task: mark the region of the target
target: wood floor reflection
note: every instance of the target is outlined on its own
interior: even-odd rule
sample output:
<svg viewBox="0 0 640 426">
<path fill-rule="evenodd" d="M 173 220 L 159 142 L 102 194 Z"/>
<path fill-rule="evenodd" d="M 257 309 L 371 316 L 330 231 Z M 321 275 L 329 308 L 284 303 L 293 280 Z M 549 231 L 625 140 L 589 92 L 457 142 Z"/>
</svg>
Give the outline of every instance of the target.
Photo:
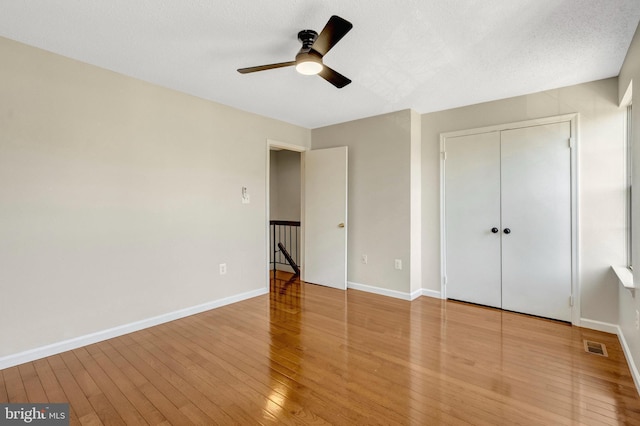
<svg viewBox="0 0 640 426">
<path fill-rule="evenodd" d="M 346 292 L 300 282 L 283 273 L 272 281 L 269 294 L 30 363 L 0 371 L 0 402 L 71 402 L 72 424 L 390 424 L 553 424 L 640 424 L 640 401 L 616 336 L 551 321 L 467 304 L 422 297 L 411 302 L 350 290 Z M 606 344 L 608 358 L 585 353 L 583 339 Z"/>
</svg>

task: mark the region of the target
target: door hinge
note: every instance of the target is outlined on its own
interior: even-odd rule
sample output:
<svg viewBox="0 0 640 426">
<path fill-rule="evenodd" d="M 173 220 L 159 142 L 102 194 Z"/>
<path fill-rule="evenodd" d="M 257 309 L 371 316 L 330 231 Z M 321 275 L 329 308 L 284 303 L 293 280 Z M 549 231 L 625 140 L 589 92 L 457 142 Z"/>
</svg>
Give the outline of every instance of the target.
<svg viewBox="0 0 640 426">
<path fill-rule="evenodd" d="M 572 294 L 569 298 L 570 306 L 573 307 L 574 305 L 574 298 Z"/>
<path fill-rule="evenodd" d="M 569 148 L 571 149 L 574 148 L 574 139 L 573 137 L 568 139 L 569 144 Z"/>
<path fill-rule="evenodd" d="M 447 159 L 447 155 L 446 151 L 442 151 L 442 156 L 443 160 L 446 160 Z"/>
</svg>

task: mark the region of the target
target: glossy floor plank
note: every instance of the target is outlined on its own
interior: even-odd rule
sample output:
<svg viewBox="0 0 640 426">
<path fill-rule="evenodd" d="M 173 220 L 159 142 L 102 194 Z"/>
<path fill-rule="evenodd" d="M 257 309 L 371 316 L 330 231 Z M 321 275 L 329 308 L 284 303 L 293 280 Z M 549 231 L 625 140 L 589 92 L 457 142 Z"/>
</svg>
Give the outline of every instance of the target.
<svg viewBox="0 0 640 426">
<path fill-rule="evenodd" d="M 11 368 L 0 371 L 0 402 L 71 402 L 71 424 L 95 425 L 142 424 L 297 424 L 467 424 L 640 425 L 640 400 L 616 336 L 548 320 L 461 303 L 423 297 L 411 302 L 350 290 L 346 292 L 299 282 L 284 273 L 272 281 L 270 294 Z M 584 352 L 583 339 L 604 343 L 610 356 L 606 358 Z"/>
</svg>

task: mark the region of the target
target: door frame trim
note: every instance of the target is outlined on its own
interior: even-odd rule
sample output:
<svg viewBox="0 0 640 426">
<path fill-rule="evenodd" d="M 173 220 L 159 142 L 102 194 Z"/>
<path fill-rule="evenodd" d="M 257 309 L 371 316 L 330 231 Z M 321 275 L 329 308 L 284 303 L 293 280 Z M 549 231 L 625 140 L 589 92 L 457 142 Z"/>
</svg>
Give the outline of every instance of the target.
<svg viewBox="0 0 640 426">
<path fill-rule="evenodd" d="M 579 112 L 522 121 L 442 133 L 439 135 L 440 143 L 440 255 L 441 262 L 440 267 L 441 298 L 446 300 L 446 230 L 445 203 L 445 175 L 446 171 L 445 150 L 446 139 L 448 138 L 530 127 L 542 125 L 569 122 L 570 126 L 572 145 L 570 153 L 570 162 L 571 174 L 570 178 L 571 198 L 571 294 L 573 302 L 571 313 L 572 325 L 580 326 L 580 299 L 579 260 L 579 179 L 578 160 L 579 138 Z"/>
</svg>

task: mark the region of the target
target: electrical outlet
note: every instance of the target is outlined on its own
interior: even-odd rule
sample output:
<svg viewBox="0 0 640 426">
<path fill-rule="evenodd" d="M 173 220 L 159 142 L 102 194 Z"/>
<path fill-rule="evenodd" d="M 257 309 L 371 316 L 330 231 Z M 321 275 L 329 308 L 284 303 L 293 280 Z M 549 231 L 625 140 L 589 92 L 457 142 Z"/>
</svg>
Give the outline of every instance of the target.
<svg viewBox="0 0 640 426">
<path fill-rule="evenodd" d="M 364 264 L 367 264 L 368 262 L 368 258 L 366 254 L 362 254 L 361 258 L 361 262 Z"/>
<path fill-rule="evenodd" d="M 225 275 L 227 272 L 227 267 L 226 263 L 221 263 L 223 264 L 219 264 L 219 271 L 220 275 Z"/>
<path fill-rule="evenodd" d="M 395 259 L 395 269 L 400 270 L 402 269 L 402 260 L 400 259 Z"/>
<path fill-rule="evenodd" d="M 635 326 L 636 330 L 640 330 L 640 311 L 638 310 L 636 310 L 635 313 Z"/>
</svg>

